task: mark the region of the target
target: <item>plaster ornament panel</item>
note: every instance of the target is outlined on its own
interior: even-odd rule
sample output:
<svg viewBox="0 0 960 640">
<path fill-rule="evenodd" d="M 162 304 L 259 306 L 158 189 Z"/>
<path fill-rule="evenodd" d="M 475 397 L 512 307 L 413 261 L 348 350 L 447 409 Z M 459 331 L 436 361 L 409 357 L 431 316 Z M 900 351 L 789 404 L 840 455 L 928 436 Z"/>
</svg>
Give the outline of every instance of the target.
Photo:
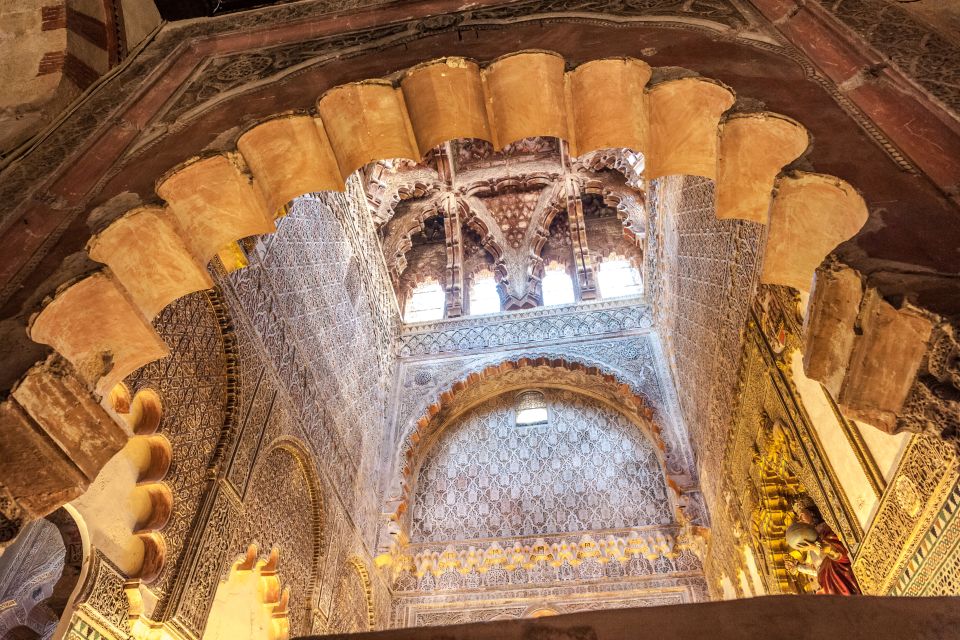
<svg viewBox="0 0 960 640">
<path fill-rule="evenodd" d="M 394 603 L 392 627 L 444 625 L 525 617 L 537 609 L 548 608 L 563 613 L 613 608 L 678 604 L 706 600 L 706 583 L 702 576 L 677 576 L 640 580 L 627 580 L 602 584 L 532 585 L 526 588 L 513 586 L 502 589 L 474 592 L 440 592 L 427 595 L 400 594 Z"/>
<path fill-rule="evenodd" d="M 258 372 L 248 371 L 256 374 L 255 385 L 244 398 L 249 398 L 249 406 L 242 419 L 241 429 L 235 451 L 228 474 L 228 479 L 239 495 L 245 495 L 249 475 L 262 438 L 263 429 L 271 413 L 278 393 L 262 370 Z"/>
<path fill-rule="evenodd" d="M 671 523 L 672 515 L 663 475 L 652 445 L 629 419 L 603 405 L 566 392 L 546 390 L 550 418 L 547 424 L 515 426 L 513 394 L 503 394 L 458 419 L 430 450 L 419 471 L 412 507 L 411 539 L 416 542 L 508 537 Z"/>
<path fill-rule="evenodd" d="M 918 434 L 912 438 L 902 456 L 896 473 L 882 499 L 870 527 L 854 560 L 854 568 L 865 594 L 885 595 L 891 593 L 906 595 L 949 593 L 951 581 L 942 571 L 950 572 L 947 558 L 956 551 L 957 528 L 955 520 L 956 499 L 953 495 L 958 477 L 957 456 L 950 444 L 928 434 Z M 918 496 L 924 507 L 917 509 Z"/>
<path fill-rule="evenodd" d="M 129 603 L 124 588 L 126 577 L 99 551 L 93 549 L 88 574 L 74 601 L 78 608 L 74 614 L 72 627 L 82 622 L 91 623 L 103 631 L 106 637 L 119 638 L 128 638 L 129 628 L 128 620 L 129 612 Z"/>
<path fill-rule="evenodd" d="M 818 0 L 821 5 L 847 27 L 851 29 L 954 113 L 960 113 L 960 73 L 955 62 L 960 54 L 960 45 L 934 30 L 916 18 L 907 8 L 879 0 Z"/>
<path fill-rule="evenodd" d="M 743 334 L 757 282 L 764 232 L 763 225 L 737 220 L 717 220 L 714 211 L 713 181 L 698 177 L 672 176 L 652 181 L 648 196 L 649 208 L 647 279 L 649 300 L 657 312 L 657 323 L 664 338 L 684 417 L 701 452 L 700 469 L 720 469 L 726 439 L 737 402 L 735 373 L 739 368 Z M 715 480 L 708 480 L 704 488 L 709 501 L 716 497 Z"/>
<path fill-rule="evenodd" d="M 318 448 L 329 447 L 333 458 L 326 467 L 338 495 L 355 514 L 355 521 L 372 537 L 377 507 L 374 493 L 364 489 L 364 483 L 373 481 L 376 455 L 384 431 L 386 391 L 392 367 L 392 342 L 397 313 L 389 278 L 360 186 L 351 178 L 347 193 L 299 198 L 281 220 L 277 234 L 262 239 L 250 254 L 251 265 L 230 275 L 236 310 L 251 328 L 276 376 L 275 386 L 289 400 L 290 414 L 303 428 L 308 439 Z M 236 455 L 247 461 L 264 413 L 271 412 L 270 376 L 261 380 L 252 412 L 243 431 L 244 446 Z M 239 465 L 230 472 L 239 482 L 245 472 Z"/>
<path fill-rule="evenodd" d="M 464 318 L 402 329 L 400 341 L 407 346 L 443 345 L 448 354 L 401 361 L 394 413 L 400 432 L 398 442 L 406 441 L 401 450 L 414 446 L 409 440 L 418 420 L 439 395 L 470 375 L 502 362 L 545 357 L 581 363 L 615 377 L 647 400 L 654 413 L 654 421 L 660 425 L 666 450 L 668 472 L 694 477 L 693 457 L 667 364 L 658 341 L 648 334 L 632 335 L 635 328 L 647 327 L 651 321 L 648 307 L 636 305 L 635 298 L 548 309 L 541 308 L 484 318 Z M 456 356 L 456 348 L 467 352 L 529 342 L 526 346 L 506 351 L 500 350 L 469 356 Z M 592 335 L 599 338 L 582 340 Z M 599 339 L 606 332 L 613 334 Z"/>
<path fill-rule="evenodd" d="M 50 596 L 63 571 L 67 551 L 57 527 L 47 519 L 40 519 L 26 526 L 16 540 L 0 557 L 0 637 L 8 637 L 16 627 L 29 627 L 38 637 L 46 640 L 51 637 L 57 623 L 57 615 L 44 603 Z"/>
<path fill-rule="evenodd" d="M 611 580 L 702 572 L 701 562 L 693 550 L 693 540 L 676 525 L 624 529 L 596 530 L 588 533 L 499 538 L 491 542 L 416 543 L 404 546 L 401 553 L 393 559 L 393 592 L 420 592 L 482 590 L 538 584 L 601 581 L 606 585 Z"/>
<path fill-rule="evenodd" d="M 243 553 L 244 545 L 240 538 L 242 522 L 242 508 L 230 491 L 218 483 L 208 498 L 209 507 L 205 510 L 202 528 L 196 535 L 192 566 L 177 577 L 178 594 L 171 623 L 196 637 L 201 637 L 218 585 L 227 576 L 231 563 Z"/>
<path fill-rule="evenodd" d="M 252 353 L 242 357 L 247 367 L 260 374 L 254 402 L 240 402 L 249 408 L 227 478 L 245 478 L 250 471 L 245 467 L 256 459 L 258 480 L 230 482 L 241 493 L 246 486 L 249 525 L 244 525 L 252 536 L 281 540 L 280 547 L 291 548 L 297 546 L 291 537 L 290 524 L 305 528 L 306 509 L 303 504 L 294 504 L 275 496 L 286 489 L 283 483 L 273 486 L 273 456 L 278 455 L 270 443 L 300 451 L 301 459 L 307 459 L 302 446 L 293 446 L 294 438 L 303 440 L 317 462 L 302 466 L 308 478 L 315 473 L 318 477 L 310 482 L 311 491 L 319 495 L 319 484 L 329 491 L 329 499 L 323 502 L 323 526 L 313 537 L 322 542 L 314 548 L 315 569 L 307 573 L 313 585 L 309 617 L 316 632 L 325 632 L 342 562 L 354 555 L 370 556 L 364 548 L 359 527 L 363 516 L 362 503 L 357 503 L 354 491 L 363 491 L 346 452 L 336 446 L 336 435 L 328 431 L 317 431 L 310 437 L 297 415 L 304 415 L 304 408 L 295 404 L 272 364 L 267 364 L 271 359 L 253 329 L 248 327 L 249 318 L 241 312 L 237 322 L 241 352 L 250 348 Z M 377 573 L 371 579 L 375 601 L 390 600 Z M 274 503 L 284 506 L 284 514 L 270 514 Z M 296 564 L 304 562 L 302 553 L 297 553 L 292 562 Z M 318 501 L 311 498 L 314 511 L 318 509 Z M 313 520 L 316 524 L 321 518 L 314 512 Z M 280 564 L 282 572 L 284 553 L 280 553 Z M 315 425 L 318 429 L 327 425 L 325 421 Z M 284 573 L 282 577 L 285 584 L 290 584 Z"/>
<path fill-rule="evenodd" d="M 163 310 L 154 322 L 155 328 L 171 348 L 170 356 L 145 366 L 127 379 L 127 385 L 134 392 L 142 388 L 151 388 L 159 394 L 164 410 L 158 432 L 169 440 L 172 452 L 172 461 L 165 480 L 174 495 L 173 511 L 164 531 L 167 552 L 165 567 L 150 588 L 160 597 L 162 611 L 174 579 L 180 571 L 186 541 L 190 534 L 207 485 L 206 471 L 215 453 L 227 416 L 227 378 L 223 328 L 207 293 L 199 292 L 184 297 Z"/>
<path fill-rule="evenodd" d="M 955 484 L 952 490 L 947 496 L 891 592 L 893 595 L 926 596 L 960 595 L 960 517 L 960 484 Z"/>
<path fill-rule="evenodd" d="M 649 329 L 654 325 L 652 308 L 635 299 L 627 299 L 585 304 L 576 307 L 540 308 L 523 311 L 503 313 L 494 317 L 469 317 L 403 327 L 398 338 L 398 353 L 399 357 L 432 356 L 447 353 L 461 353 L 500 348 L 513 348 L 518 346 L 551 343 L 561 340 L 613 333 L 635 329 Z"/>
</svg>

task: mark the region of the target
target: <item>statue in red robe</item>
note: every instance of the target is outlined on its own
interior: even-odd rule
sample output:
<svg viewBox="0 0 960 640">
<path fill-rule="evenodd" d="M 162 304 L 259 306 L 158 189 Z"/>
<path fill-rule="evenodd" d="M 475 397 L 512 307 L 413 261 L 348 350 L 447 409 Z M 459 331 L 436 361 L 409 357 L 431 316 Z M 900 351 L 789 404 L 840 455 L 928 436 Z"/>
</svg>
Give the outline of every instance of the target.
<svg viewBox="0 0 960 640">
<path fill-rule="evenodd" d="M 786 540 L 790 547 L 804 553 L 807 561 L 800 563 L 789 557 L 786 563 L 788 569 L 807 574 L 816 578 L 819 585 L 818 594 L 839 595 L 858 595 L 862 593 L 853 571 L 849 553 L 842 541 L 822 518 L 815 505 L 810 502 L 800 502 L 795 507 L 799 520 L 787 529 Z"/>
</svg>

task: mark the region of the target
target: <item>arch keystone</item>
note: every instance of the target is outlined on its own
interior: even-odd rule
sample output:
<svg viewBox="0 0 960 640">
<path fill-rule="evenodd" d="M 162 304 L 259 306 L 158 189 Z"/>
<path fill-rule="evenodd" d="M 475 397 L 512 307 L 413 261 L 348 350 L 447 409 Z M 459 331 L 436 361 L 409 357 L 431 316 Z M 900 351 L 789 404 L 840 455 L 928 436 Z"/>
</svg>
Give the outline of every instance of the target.
<svg viewBox="0 0 960 640">
<path fill-rule="evenodd" d="M 108 265 L 114 276 L 124 287 L 147 319 L 152 320 L 165 306 L 188 293 L 213 287 L 213 282 L 204 265 L 195 258 L 173 225 L 168 211 L 159 207 L 142 207 L 130 211 L 91 239 L 87 247 L 90 258 Z"/>
<path fill-rule="evenodd" d="M 778 114 L 764 113 L 738 114 L 730 117 L 721 126 L 716 189 L 716 215 L 718 219 L 738 219 L 767 224 L 774 182 L 781 169 L 801 155 L 809 145 L 809 136 L 805 128 L 794 120 Z"/>
<path fill-rule="evenodd" d="M 419 157 L 416 142 L 401 92 L 385 80 L 372 80 L 342 85 L 329 90 L 318 100 L 318 110 L 342 174 L 348 175 L 372 161 L 397 158 L 415 159 Z"/>
<path fill-rule="evenodd" d="M 479 66 L 473 61 L 458 57 L 450 57 L 418 65 L 407 72 L 401 81 L 401 87 L 421 157 L 432 148 L 449 140 L 460 138 L 471 138 L 491 141 L 492 136 L 487 118 L 482 81 Z"/>
<path fill-rule="evenodd" d="M 715 179 L 717 170 L 718 136 L 718 127 L 721 115 L 734 104 L 735 97 L 733 91 L 717 81 L 696 77 L 688 77 L 659 83 L 650 89 L 648 97 L 648 109 L 650 128 L 650 152 L 647 156 L 646 177 L 651 179 L 668 175 L 694 175 Z"/>
<path fill-rule="evenodd" d="M 624 148 L 643 153 L 647 150 L 649 130 L 645 87 L 651 76 L 651 69 L 645 62 L 632 58 L 601 59 L 585 63 L 567 74 L 567 104 L 572 130 L 571 141 L 571 155 L 578 156 L 600 149 Z M 596 96 L 604 96 L 601 101 Z"/>
<path fill-rule="evenodd" d="M 242 135 L 237 142 L 238 147 L 262 191 L 269 211 L 275 213 L 292 200 L 307 193 L 323 191 L 344 191 L 344 182 L 325 131 L 312 116 L 301 114 L 289 114 L 259 124 Z"/>
<path fill-rule="evenodd" d="M 181 235 L 194 257 L 205 266 L 220 250 L 231 242 L 245 237 L 275 232 L 274 220 L 261 194 L 253 185 L 250 178 L 240 170 L 236 156 L 216 155 L 189 162 L 162 178 L 157 187 L 158 194 L 167 201 L 176 221 Z"/>
<path fill-rule="evenodd" d="M 836 246 L 852 237 L 866 222 L 868 211 L 864 200 L 854 188 L 841 179 L 828 175 L 798 172 L 778 180 L 776 195 L 771 206 L 769 233 L 760 281 L 765 284 L 778 284 L 790 286 L 805 292 L 810 292 L 814 272 L 823 260 Z"/>
<path fill-rule="evenodd" d="M 31 339 L 42 344 L 50 345 L 67 359 L 100 396 L 106 396 L 114 386 L 135 370 L 148 363 L 168 355 L 170 349 L 110 274 L 105 271 L 99 271 L 63 288 L 54 297 L 34 318 L 29 330 Z"/>
<path fill-rule="evenodd" d="M 557 53 L 542 51 L 522 51 L 499 58 L 482 72 L 489 117 L 492 127 L 494 147 L 498 150 L 509 144 L 525 138 L 540 136 L 548 136 L 569 139 L 568 125 L 565 104 L 565 59 Z"/>
</svg>

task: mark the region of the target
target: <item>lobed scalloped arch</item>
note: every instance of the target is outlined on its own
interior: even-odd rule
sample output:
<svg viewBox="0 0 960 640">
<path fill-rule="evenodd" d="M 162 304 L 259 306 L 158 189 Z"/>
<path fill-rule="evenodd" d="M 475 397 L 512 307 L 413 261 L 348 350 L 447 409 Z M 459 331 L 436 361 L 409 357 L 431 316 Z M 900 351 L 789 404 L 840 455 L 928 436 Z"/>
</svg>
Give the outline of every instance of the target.
<svg viewBox="0 0 960 640">
<path fill-rule="evenodd" d="M 370 161 L 391 158 L 418 158 L 441 142 L 458 138 L 481 138 L 499 148 L 528 136 L 554 136 L 567 140 L 574 157 L 605 148 L 627 148 L 644 154 L 649 179 L 670 174 L 700 175 L 716 180 L 717 216 L 770 223 L 762 280 L 807 290 L 815 269 L 831 249 L 856 233 L 868 217 L 864 201 L 850 185 L 832 176 L 807 173 L 781 175 L 783 167 L 802 154 L 809 144 L 807 130 L 791 119 L 770 112 L 723 116 L 736 100 L 732 89 L 707 78 L 687 77 L 650 84 L 651 68 L 641 60 L 627 58 L 595 59 L 566 72 L 564 58 L 549 51 L 522 51 L 499 58 L 486 66 L 458 56 L 434 60 L 409 69 L 396 85 L 381 79 L 336 86 L 318 98 L 317 115 L 286 113 L 248 129 L 237 141 L 237 150 L 187 161 L 161 177 L 156 188 L 166 205 L 138 207 L 112 223 L 88 243 L 89 256 L 106 267 L 60 288 L 32 320 L 29 329 L 31 340 L 53 347 L 71 363 L 96 394 L 102 396 L 133 371 L 168 354 L 169 349 L 150 324 L 162 308 L 186 294 L 213 286 L 206 263 L 241 238 L 274 232 L 276 215 L 294 198 L 310 192 L 345 189 L 345 178 Z"/>
</svg>

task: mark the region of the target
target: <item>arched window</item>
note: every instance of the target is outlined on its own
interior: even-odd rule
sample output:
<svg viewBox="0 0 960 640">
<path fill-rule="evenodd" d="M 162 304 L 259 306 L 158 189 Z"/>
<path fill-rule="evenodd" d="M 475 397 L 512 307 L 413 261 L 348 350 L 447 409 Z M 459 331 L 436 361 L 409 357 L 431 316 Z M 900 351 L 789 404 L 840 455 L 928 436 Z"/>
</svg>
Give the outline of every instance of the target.
<svg viewBox="0 0 960 640">
<path fill-rule="evenodd" d="M 562 265 L 553 262 L 545 271 L 541 285 L 542 297 L 544 306 L 548 306 L 573 303 L 575 300 L 573 283 L 571 278 Z"/>
<path fill-rule="evenodd" d="M 479 315 L 495 313 L 501 311 L 501 302 L 494 275 L 488 270 L 484 269 L 476 273 L 473 278 L 470 289 L 470 315 Z"/>
<path fill-rule="evenodd" d="M 548 415 L 546 402 L 542 392 L 534 390 L 522 392 L 516 396 L 516 415 L 515 422 L 517 426 L 527 426 L 539 424 L 544 424 L 548 422 Z"/>
<path fill-rule="evenodd" d="M 614 298 L 642 294 L 642 285 L 639 270 L 627 259 L 613 254 L 600 263 L 597 273 L 597 281 L 600 293 L 602 298 Z"/>
<path fill-rule="evenodd" d="M 427 280 L 417 285 L 407 299 L 405 307 L 404 321 L 409 323 L 420 322 L 442 319 L 444 315 L 445 297 L 443 289 L 436 280 Z"/>
</svg>

